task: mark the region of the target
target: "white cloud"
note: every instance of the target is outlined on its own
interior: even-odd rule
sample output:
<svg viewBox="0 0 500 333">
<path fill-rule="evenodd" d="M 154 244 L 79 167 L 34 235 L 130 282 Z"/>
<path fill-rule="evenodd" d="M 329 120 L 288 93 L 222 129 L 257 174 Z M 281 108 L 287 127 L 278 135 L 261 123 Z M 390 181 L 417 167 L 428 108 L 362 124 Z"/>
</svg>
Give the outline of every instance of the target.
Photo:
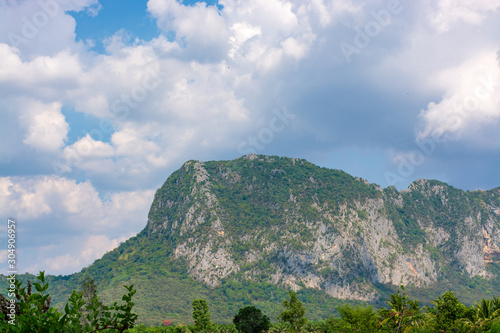
<svg viewBox="0 0 500 333">
<path fill-rule="evenodd" d="M 88 156 L 93 157 L 113 157 L 115 154 L 115 150 L 109 143 L 101 141 L 97 141 L 92 138 L 88 133 L 87 135 L 79 140 L 73 144 L 64 148 L 63 155 L 69 158 L 72 156 L 79 156 L 81 159 Z"/>
<path fill-rule="evenodd" d="M 134 129 L 124 129 L 124 130 L 113 133 L 112 140 L 113 144 L 117 147 L 117 153 L 121 155 L 130 156 L 143 156 L 152 153 L 159 152 L 160 148 L 153 142 L 143 137 L 142 133 L 140 133 Z"/>
<path fill-rule="evenodd" d="M 85 10 L 88 15 L 92 17 L 96 17 L 102 8 L 102 5 L 99 3 L 94 3 L 92 4 L 85 9 L 87 10 Z"/>
<path fill-rule="evenodd" d="M 20 117 L 22 122 L 27 129 L 27 131 L 23 142 L 28 145 L 33 147 L 38 150 L 46 152 L 52 152 L 56 151 L 63 146 L 67 136 L 69 128 L 61 111 L 62 104 L 56 102 L 49 105 L 44 105 L 38 102 L 30 103 L 25 107 L 29 108 L 24 115 Z"/>
<path fill-rule="evenodd" d="M 0 250 L 0 263 L 2 264 L 7 262 L 8 258 L 8 251 L 6 250 Z"/>
<path fill-rule="evenodd" d="M 60 217 L 59 220 L 65 224 L 64 227 L 74 230 L 85 230 L 90 231 L 109 230 L 121 223 L 131 223 L 136 226 L 142 225 L 145 221 L 112 220 L 116 217 L 122 216 L 123 212 L 131 212 L 143 214 L 143 220 L 147 216 L 148 206 L 152 200 L 153 190 L 111 193 L 107 199 L 102 199 L 93 185 L 89 181 L 78 183 L 74 180 L 55 176 L 31 177 L 32 178 L 12 177 L 6 177 L 0 178 L 0 205 L 1 211 L 23 220 L 31 220 L 33 224 L 40 218 L 44 218 L 49 214 L 65 217 L 64 223 Z"/>
<path fill-rule="evenodd" d="M 221 60 L 229 46 L 228 43 L 228 29 L 223 18 L 219 15 L 217 7 L 213 6 L 208 6 L 203 2 L 198 2 L 191 6 L 182 4 L 175 0 L 150 0 L 148 3 L 148 11 L 158 20 L 158 26 L 165 32 L 175 31 L 176 35 L 176 40 L 180 43 L 185 44 L 185 49 L 184 56 L 195 57 L 198 59 L 213 61 Z"/>
<path fill-rule="evenodd" d="M 69 1 L 46 0 L 42 1 L 0 1 L 0 43 L 7 43 L 20 49 L 25 57 L 30 57 L 34 55 L 51 55 L 64 49 L 82 50 L 83 44 L 75 42 L 75 29 L 76 23 L 73 17 L 64 13 L 67 11 L 79 11 L 86 10 L 89 6 L 94 9 L 99 0 L 79 0 Z"/>
<path fill-rule="evenodd" d="M 41 262 L 31 264 L 27 269 L 29 272 L 37 272 L 41 270 L 45 270 L 51 274 L 66 274 L 69 272 L 79 271 L 83 267 L 87 266 L 94 262 L 96 259 L 100 258 L 106 253 L 116 248 L 123 242 L 134 235 L 132 234 L 127 236 L 123 236 L 119 238 L 110 239 L 105 235 L 90 235 L 86 237 L 85 241 L 75 239 L 73 240 L 77 246 L 74 246 L 72 253 L 68 253 L 61 255 L 59 255 L 52 257 L 47 252 Z M 49 252 L 55 252 L 53 247 L 47 247 L 47 250 L 53 250 Z"/>
<path fill-rule="evenodd" d="M 492 11 L 496 11 L 500 6 L 500 0 L 441 0 L 436 2 L 435 8 L 430 15 L 430 20 L 437 30 L 441 32 L 447 31 L 458 25 L 458 23 L 463 22 L 470 25 L 477 26 L 485 19 L 487 12 Z"/>
<path fill-rule="evenodd" d="M 213 62 L 224 60 L 226 57 L 239 63 L 239 66 L 246 66 L 247 71 L 258 69 L 265 72 L 280 66 L 287 66 L 281 63 L 285 54 L 300 60 L 309 49 L 315 38 L 310 26 L 309 11 L 314 11 L 314 8 L 305 8 L 292 2 L 275 0 L 244 2 L 231 0 L 219 2 L 224 7 L 219 16 L 216 6 L 206 6 L 202 1 L 193 6 L 186 6 L 174 0 L 149 0 L 148 5 L 148 10 L 158 21 L 159 27 L 166 32 L 172 31 L 176 33 L 176 39 L 179 44 L 185 43 L 182 54 L 185 59 L 195 55 L 197 60 L 203 62 L 207 59 Z M 350 5 L 350 1 L 343 1 L 341 5 L 327 4 L 335 12 L 353 11 L 354 6 Z M 220 52 L 214 56 L 214 48 Z"/>
<path fill-rule="evenodd" d="M 80 62 L 77 54 L 66 51 L 61 51 L 51 56 L 37 56 L 30 60 L 22 60 L 20 51 L 16 48 L 5 44 L 0 44 L 0 55 L 3 60 L 0 65 L 0 83 L 5 84 L 11 84 L 10 89 L 15 89 L 19 91 L 24 91 L 29 87 L 30 93 L 41 98 L 56 98 L 55 90 L 63 88 L 74 88 L 83 75 Z"/>
<path fill-rule="evenodd" d="M 302 44 L 298 42 L 295 38 L 291 37 L 290 37 L 280 44 L 282 45 L 285 54 L 293 57 L 299 60 L 304 57 L 305 54 L 307 50 L 307 45 Z"/>
<path fill-rule="evenodd" d="M 251 121 L 250 111 L 245 105 L 260 89 L 259 83 L 251 74 L 257 69 L 265 72 L 287 64 L 282 62 L 288 58 L 297 61 L 305 57 L 314 38 L 306 21 L 300 24 L 291 2 L 274 1 L 243 5 L 233 2 L 224 4 L 224 14 L 219 15 L 217 8 L 200 3 L 194 6 L 184 6 L 176 1 L 158 1 L 148 2 L 149 11 L 158 19 L 159 26 L 166 30 L 174 29 L 180 38 L 184 37 L 192 49 L 182 51 L 177 42 L 170 43 L 162 36 L 148 43 L 138 42 L 128 43 L 123 32 L 118 32 L 108 43 L 109 55 L 94 55 L 77 48 L 62 49 L 50 55 L 37 55 L 27 58 L 23 57 L 24 50 L 0 43 L 0 51 L 5 61 L 0 64 L 0 86 L 9 87 L 9 98 L 17 97 L 10 107 L 26 131 L 23 143 L 42 151 L 50 151 L 60 157 L 54 159 L 60 171 L 84 170 L 92 177 L 98 174 L 129 175 L 150 174 L 155 170 L 171 165 L 175 158 L 185 155 L 185 147 L 215 145 L 237 146 L 239 140 L 231 137 L 238 133 L 235 126 Z M 26 113 L 21 101 L 28 90 L 33 103 L 47 105 L 52 103 L 100 118 L 111 117 L 115 129 L 110 142 L 102 142 L 102 136 L 84 137 L 68 146 L 63 146 L 68 130 L 64 117 L 53 112 Z M 179 52 L 204 52 L 208 49 L 225 49 L 215 63 L 205 63 L 202 55 L 194 62 L 188 57 L 180 58 Z M 226 61 L 232 39 L 235 58 L 248 66 L 230 68 Z M 262 110 L 253 110 L 257 119 Z M 230 32 L 229 26 L 241 27 Z M 83 1 L 78 10 L 84 10 Z"/>
<path fill-rule="evenodd" d="M 25 244 L 22 248 L 23 268 L 31 272 L 46 269 L 50 274 L 70 273 L 78 270 L 117 246 L 143 228 L 146 224 L 148 211 L 154 196 L 154 190 L 143 190 L 109 193 L 100 195 L 90 182 L 77 183 L 70 179 L 52 176 L 42 177 L 0 177 L 0 211 L 17 220 L 19 238 L 22 235 Z"/>
<path fill-rule="evenodd" d="M 234 59 L 236 54 L 242 45 L 247 41 L 252 38 L 256 36 L 261 36 L 262 32 L 260 27 L 255 27 L 245 22 L 237 22 L 232 25 L 231 28 L 232 35 L 229 40 L 232 46 L 232 48 L 228 54 L 230 58 Z"/>
<path fill-rule="evenodd" d="M 0 179 L 0 208 L 24 221 L 24 225 L 38 228 L 45 223 L 56 233 L 64 233 L 70 243 L 44 242 L 41 234 L 32 250 L 44 248 L 36 259 L 58 272 L 75 270 L 114 246 L 120 240 L 144 226 L 153 191 L 140 189 L 156 187 L 186 160 L 236 157 L 238 144 L 268 125 L 272 108 L 286 105 L 301 121 L 276 135 L 276 140 L 290 141 L 280 150 L 270 142 L 268 152 L 293 155 L 310 154 L 352 141 L 361 140 L 367 145 L 380 145 L 380 151 L 394 142 L 379 126 L 394 122 L 393 131 L 406 132 L 411 142 L 413 125 L 410 120 L 403 126 L 401 120 L 414 119 L 422 108 L 419 138 L 444 134 L 451 138 L 470 136 L 481 137 L 481 129 L 496 123 L 499 117 L 499 94 L 492 94 L 473 111 L 456 107 L 474 93 L 482 78 L 498 73 L 493 45 L 497 45 L 497 31 L 476 29 L 488 18 L 494 18 L 499 1 L 424 1 L 415 6 L 403 1 L 402 9 L 358 55 L 363 60 L 348 67 L 338 48 L 341 40 L 352 41 L 356 33 L 352 27 L 362 27 L 373 18 L 371 14 L 387 7 L 387 1 L 313 0 L 309 1 L 269 0 L 244 1 L 220 0 L 223 10 L 201 3 L 189 6 L 173 0 L 149 0 L 148 10 L 164 33 L 148 42 L 133 40 L 124 29 L 105 41 L 107 55 L 91 53 L 83 43 L 75 41 L 75 20 L 63 11 L 69 9 L 98 13 L 98 1 L 70 1 L 61 9 L 25 43 L 13 43 L 8 37 L 9 31 L 22 36 L 23 15 L 30 19 L 41 10 L 38 1 L 19 1 L 13 6 L 0 6 L 0 90 L 2 118 L 9 124 L 0 124 L 1 131 L 10 138 L 0 144 L 2 175 L 8 175 Z M 80 112 L 90 120 L 109 118 L 113 128 L 86 128 L 88 134 L 66 114 Z M 377 138 L 352 135 L 354 127 L 365 123 L 368 132 L 377 133 Z M 67 178 L 50 175 L 52 162 L 57 162 Z M 401 96 L 417 100 L 402 110 Z M 33 177 L 8 177 L 9 173 L 22 174 L 27 168 Z M 175 41 L 167 41 L 167 32 L 175 32 Z M 86 233 L 79 242 L 76 233 Z M 458 115 L 462 122 L 449 121 Z M 85 180 L 78 183 L 70 176 Z M 446 33 L 435 35 L 435 29 Z"/>
<path fill-rule="evenodd" d="M 73 180 L 51 176 L 45 176 L 34 178 L 14 178 L 6 177 L 2 178 L 0 183 L 1 191 L 0 203 L 3 212 L 9 213 L 23 220 L 30 219 L 35 219 L 50 213 L 78 214 L 85 212 L 87 215 L 100 209 L 101 203 L 97 193 L 90 183 L 87 182 L 78 184 Z"/>
<path fill-rule="evenodd" d="M 292 2 L 275 0 L 269 1 L 256 1 L 243 3 L 233 0 L 220 2 L 224 7 L 223 16 L 230 29 L 229 41 L 232 47 L 228 53 L 229 58 L 243 65 L 248 65 L 247 70 L 258 70 L 264 73 L 281 66 L 286 66 L 282 62 L 284 54 L 291 55 L 290 40 L 301 41 L 302 53 L 307 51 L 315 37 L 311 32 L 311 29 L 307 20 L 299 21 L 297 9 Z"/>
<path fill-rule="evenodd" d="M 435 77 L 430 80 L 429 85 L 444 92 L 442 99 L 438 102 L 431 102 L 421 114 L 423 125 L 418 134 L 418 140 L 429 136 L 440 137 L 444 136 L 450 139 L 459 139 L 464 133 L 468 136 L 481 136 L 481 128 L 486 125 L 490 125 L 497 122 L 500 118 L 500 65 L 497 50 L 491 50 L 479 54 L 474 58 L 464 62 L 460 66 L 440 71 Z"/>
<path fill-rule="evenodd" d="M 311 12 L 311 19 L 314 20 L 317 18 L 315 16 L 319 17 L 320 26 L 324 28 L 330 25 L 336 23 L 343 16 L 347 14 L 350 15 L 355 15 L 361 12 L 363 5 L 350 0 L 327 1 L 319 0 L 312 0 L 312 1 L 302 4 L 303 10 Z"/>
</svg>

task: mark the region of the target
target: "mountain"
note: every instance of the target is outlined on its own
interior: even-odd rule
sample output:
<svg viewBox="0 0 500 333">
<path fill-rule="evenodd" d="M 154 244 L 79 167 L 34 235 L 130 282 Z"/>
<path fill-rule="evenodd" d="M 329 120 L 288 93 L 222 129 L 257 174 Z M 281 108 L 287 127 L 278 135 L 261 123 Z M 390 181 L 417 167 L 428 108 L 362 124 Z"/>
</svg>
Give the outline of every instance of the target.
<svg viewBox="0 0 500 333">
<path fill-rule="evenodd" d="M 402 192 L 391 186 L 385 189 L 339 170 L 322 168 L 302 159 L 255 155 L 251 154 L 235 160 L 203 162 L 189 161 L 171 175 L 156 193 L 144 230 L 77 274 L 49 278 L 55 302 L 60 301 L 86 276 L 90 275 L 96 280 L 104 300 L 114 300 L 121 294 L 121 284 L 134 283 L 137 289 L 136 304 L 140 322 L 157 323 L 164 319 L 189 322 L 191 313 L 191 303 L 194 298 L 208 299 L 216 320 L 227 323 L 242 305 L 255 304 L 266 310 L 274 318 L 279 312 L 279 305 L 286 297 L 285 288 L 298 290 L 309 311 L 309 318 L 316 319 L 329 316 L 343 299 L 378 303 L 399 285 L 405 285 L 410 293 L 428 302 L 447 290 L 454 290 L 465 303 L 500 294 L 500 187 L 489 191 L 464 191 L 435 180 L 417 180 Z"/>
</svg>

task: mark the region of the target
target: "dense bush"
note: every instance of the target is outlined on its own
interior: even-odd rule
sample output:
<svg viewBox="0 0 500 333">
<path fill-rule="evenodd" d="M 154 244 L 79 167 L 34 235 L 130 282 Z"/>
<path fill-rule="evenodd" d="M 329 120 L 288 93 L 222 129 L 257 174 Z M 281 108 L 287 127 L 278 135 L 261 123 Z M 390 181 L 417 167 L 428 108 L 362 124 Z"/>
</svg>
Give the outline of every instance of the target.
<svg viewBox="0 0 500 333">
<path fill-rule="evenodd" d="M 132 297 L 136 292 L 132 286 L 124 286 L 128 291 L 122 298 L 123 304 L 115 303 L 109 307 L 102 304 L 96 294 L 93 283 L 88 279 L 84 285 L 85 290 L 81 292 L 73 291 L 64 308 L 64 314 L 51 306 L 51 299 L 47 291 L 49 286 L 45 279 L 44 271 L 37 276 L 38 282 L 32 283 L 28 281 L 27 288 L 23 287 L 21 282 L 13 278 L 11 284 L 15 288 L 9 289 L 9 299 L 0 294 L 0 332 L 14 332 L 18 333 L 31 332 L 95 332 L 99 331 L 114 332 L 122 332 L 133 327 L 138 315 L 131 312 L 133 306 Z M 36 292 L 31 289 L 34 285 Z"/>
</svg>

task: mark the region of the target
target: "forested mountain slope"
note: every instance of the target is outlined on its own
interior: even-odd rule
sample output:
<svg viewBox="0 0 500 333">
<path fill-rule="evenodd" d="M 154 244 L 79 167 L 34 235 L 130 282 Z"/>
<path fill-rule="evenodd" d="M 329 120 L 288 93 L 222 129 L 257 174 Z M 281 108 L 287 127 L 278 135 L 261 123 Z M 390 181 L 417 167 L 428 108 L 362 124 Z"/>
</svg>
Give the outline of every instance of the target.
<svg viewBox="0 0 500 333">
<path fill-rule="evenodd" d="M 376 302 L 396 286 L 402 285 L 422 299 L 434 299 L 444 290 L 453 289 L 467 303 L 500 291 L 500 188 L 487 191 L 463 191 L 438 181 L 418 179 L 402 192 L 391 186 L 385 189 L 339 170 L 321 168 L 301 159 L 248 155 L 235 160 L 205 162 L 189 161 L 171 175 L 157 192 L 144 230 L 81 272 L 67 277 L 51 277 L 52 293 L 61 299 L 87 275 L 92 276 L 97 282 L 104 298 L 111 300 L 122 292 L 119 285 L 134 283 L 138 291 L 136 308 L 140 315 L 139 321 L 153 323 L 163 319 L 189 321 L 193 298 L 207 298 L 218 321 L 228 321 L 240 305 L 253 303 L 267 309 L 272 316 L 277 310 L 272 307 L 286 297 L 284 288 L 298 289 L 311 313 L 311 319 L 329 316 L 339 299 Z"/>
</svg>

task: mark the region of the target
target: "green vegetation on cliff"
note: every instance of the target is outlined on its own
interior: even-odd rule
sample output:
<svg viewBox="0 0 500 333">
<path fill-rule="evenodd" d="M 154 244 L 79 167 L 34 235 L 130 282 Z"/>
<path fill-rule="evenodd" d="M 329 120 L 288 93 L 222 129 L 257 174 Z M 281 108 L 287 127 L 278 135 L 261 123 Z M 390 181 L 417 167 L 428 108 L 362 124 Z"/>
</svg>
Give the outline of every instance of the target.
<svg viewBox="0 0 500 333">
<path fill-rule="evenodd" d="M 500 188 L 488 191 L 465 192 L 438 181 L 418 180 L 402 192 L 391 186 L 384 189 L 341 171 L 318 167 L 304 160 L 270 156 L 249 155 L 232 161 L 187 162 L 170 176 L 156 194 L 150 210 L 146 227 L 139 233 L 80 272 L 69 276 L 47 276 L 54 304 L 62 306 L 72 292 L 89 276 L 96 282 L 102 301 L 110 302 L 120 297 L 123 283 L 136 287 L 135 306 L 139 323 L 155 324 L 167 320 L 192 323 L 190 304 L 196 299 L 205 299 L 210 305 L 213 321 L 230 324 L 235 309 L 255 305 L 274 319 L 281 313 L 277 306 L 287 295 L 289 289 L 294 289 L 308 310 L 307 318 L 311 320 L 327 319 L 338 306 L 347 304 L 353 306 L 369 302 L 377 308 L 401 285 L 406 285 L 406 291 L 426 305 L 447 290 L 452 290 L 467 305 L 500 293 Z M 34 276 L 25 275 L 19 278 L 25 282 Z"/>
</svg>

